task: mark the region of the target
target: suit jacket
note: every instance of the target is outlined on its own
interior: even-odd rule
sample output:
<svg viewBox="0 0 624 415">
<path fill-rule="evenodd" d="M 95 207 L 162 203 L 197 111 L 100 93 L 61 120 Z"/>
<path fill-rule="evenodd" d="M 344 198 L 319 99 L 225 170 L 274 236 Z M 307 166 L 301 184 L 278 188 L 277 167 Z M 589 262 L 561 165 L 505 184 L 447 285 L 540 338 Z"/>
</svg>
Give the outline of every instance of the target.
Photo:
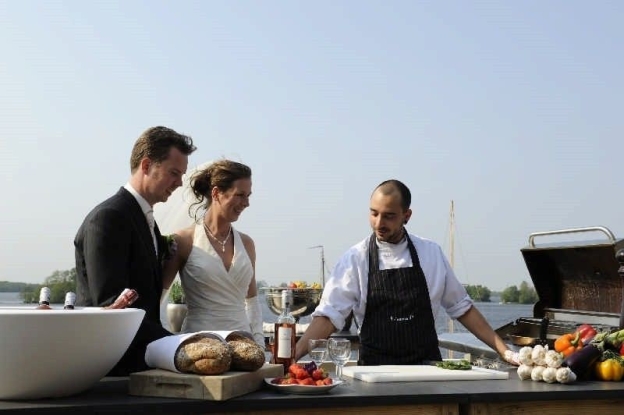
<svg viewBox="0 0 624 415">
<path fill-rule="evenodd" d="M 111 371 L 109 376 L 126 376 L 130 373 L 147 369 L 144 358 L 145 350 L 148 343 L 171 334 L 162 327 L 160 320 L 160 300 L 162 292 L 162 271 L 161 260 L 166 248 L 157 226 L 155 231 L 159 245 L 159 257 L 155 254 L 153 241 L 146 218 L 134 196 L 122 187 L 117 193 L 97 206 L 87 215 L 78 231 L 74 241 L 77 277 L 76 304 L 80 306 L 109 306 L 125 288 L 135 289 L 139 296 L 137 300 L 132 306 L 146 311 L 144 319 L 136 335 L 125 354 Z"/>
</svg>

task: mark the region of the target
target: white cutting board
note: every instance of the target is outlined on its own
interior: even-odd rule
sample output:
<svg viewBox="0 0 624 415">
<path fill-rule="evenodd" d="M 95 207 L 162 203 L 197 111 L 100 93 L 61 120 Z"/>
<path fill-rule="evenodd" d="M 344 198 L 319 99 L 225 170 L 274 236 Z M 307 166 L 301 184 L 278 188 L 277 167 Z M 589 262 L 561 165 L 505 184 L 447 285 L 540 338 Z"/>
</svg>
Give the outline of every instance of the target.
<svg viewBox="0 0 624 415">
<path fill-rule="evenodd" d="M 348 366 L 343 368 L 343 374 L 347 376 L 367 382 L 391 382 L 414 381 L 438 381 L 471 380 L 508 379 L 510 373 L 489 369 L 474 367 L 470 370 L 452 370 L 426 365 L 381 365 L 379 366 Z"/>
</svg>

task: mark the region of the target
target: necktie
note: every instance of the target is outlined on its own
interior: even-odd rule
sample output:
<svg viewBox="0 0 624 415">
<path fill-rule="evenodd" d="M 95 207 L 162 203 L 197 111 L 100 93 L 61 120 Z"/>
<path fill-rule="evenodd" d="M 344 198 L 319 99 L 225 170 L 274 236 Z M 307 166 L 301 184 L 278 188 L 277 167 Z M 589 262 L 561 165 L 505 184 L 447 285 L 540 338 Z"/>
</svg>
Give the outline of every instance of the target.
<svg viewBox="0 0 624 415">
<path fill-rule="evenodd" d="M 157 247 L 157 242 L 155 232 L 154 230 L 155 226 L 155 220 L 153 214 L 153 210 L 149 210 L 146 214 L 146 218 L 149 226 L 152 237 L 154 248 L 156 255 L 158 254 Z"/>
</svg>

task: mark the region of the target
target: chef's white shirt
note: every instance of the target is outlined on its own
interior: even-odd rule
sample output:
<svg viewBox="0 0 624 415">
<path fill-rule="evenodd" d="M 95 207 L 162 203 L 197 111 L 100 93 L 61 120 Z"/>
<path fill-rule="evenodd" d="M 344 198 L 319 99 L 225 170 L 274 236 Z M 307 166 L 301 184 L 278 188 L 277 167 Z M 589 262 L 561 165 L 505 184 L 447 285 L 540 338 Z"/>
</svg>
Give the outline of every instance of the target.
<svg viewBox="0 0 624 415">
<path fill-rule="evenodd" d="M 360 328 L 365 315 L 367 298 L 369 264 L 368 256 L 369 237 L 350 248 L 338 261 L 325 285 L 320 303 L 311 316 L 324 316 L 330 319 L 333 325 L 340 330 L 352 309 L 357 323 Z M 435 319 L 441 306 L 451 318 L 456 319 L 466 313 L 474 303 L 454 273 L 441 248 L 437 243 L 414 235 L 409 235 L 417 251 L 421 267 L 425 276 L 431 301 L 432 311 Z M 406 238 L 402 242 L 395 244 L 376 241 L 379 249 L 379 265 L 381 270 L 408 267 L 413 266 Z"/>
</svg>

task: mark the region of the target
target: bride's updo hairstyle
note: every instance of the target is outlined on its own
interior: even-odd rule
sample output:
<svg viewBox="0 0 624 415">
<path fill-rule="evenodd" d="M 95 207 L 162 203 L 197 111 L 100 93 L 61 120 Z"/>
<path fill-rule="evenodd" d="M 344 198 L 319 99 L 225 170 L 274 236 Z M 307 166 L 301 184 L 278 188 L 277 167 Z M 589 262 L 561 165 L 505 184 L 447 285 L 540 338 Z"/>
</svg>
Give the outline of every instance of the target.
<svg viewBox="0 0 624 415">
<path fill-rule="evenodd" d="M 248 166 L 241 163 L 225 159 L 216 161 L 205 168 L 194 173 L 190 180 L 190 186 L 195 196 L 196 200 L 191 206 L 203 205 L 206 211 L 210 207 L 212 200 L 211 191 L 215 186 L 222 192 L 228 191 L 236 180 L 251 178 L 251 170 Z M 197 219 L 199 211 L 195 213 Z"/>
</svg>

